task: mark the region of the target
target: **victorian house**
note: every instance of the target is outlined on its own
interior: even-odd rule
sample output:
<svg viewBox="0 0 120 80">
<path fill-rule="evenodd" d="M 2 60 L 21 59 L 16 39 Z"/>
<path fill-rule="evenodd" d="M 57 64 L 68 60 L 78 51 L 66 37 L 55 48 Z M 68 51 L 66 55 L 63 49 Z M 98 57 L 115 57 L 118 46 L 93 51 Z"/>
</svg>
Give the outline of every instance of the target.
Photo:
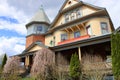
<svg viewBox="0 0 120 80">
<path fill-rule="evenodd" d="M 91 62 L 94 64 L 99 63 L 99 65 L 102 65 L 102 62 L 106 62 L 105 67 L 103 70 L 111 74 L 112 69 L 109 63 L 110 61 L 109 57 L 111 54 L 111 47 L 110 43 L 111 39 L 111 32 L 115 31 L 114 30 L 114 27 L 112 23 L 111 19 L 106 9 L 101 7 L 95 6 L 91 4 L 82 1 L 76 0 L 65 0 L 64 4 L 62 6 L 59 11 L 59 12 L 55 18 L 52 23 L 50 21 L 43 9 L 44 8 L 40 8 L 36 14 L 33 17 L 28 24 L 26 24 L 27 33 L 26 40 L 26 49 L 19 55 L 24 63 L 25 66 L 31 66 L 33 62 L 33 54 L 42 48 L 48 48 L 54 51 L 55 57 L 55 61 L 57 66 L 67 70 L 70 62 L 71 55 L 75 53 L 76 53 L 79 55 L 79 59 L 82 63 L 83 62 L 88 59 L 86 58 L 91 56 Z M 98 56 L 102 59 L 96 58 L 98 59 L 93 58 L 96 56 Z M 90 55 L 88 56 L 86 57 L 86 55 Z"/>
</svg>

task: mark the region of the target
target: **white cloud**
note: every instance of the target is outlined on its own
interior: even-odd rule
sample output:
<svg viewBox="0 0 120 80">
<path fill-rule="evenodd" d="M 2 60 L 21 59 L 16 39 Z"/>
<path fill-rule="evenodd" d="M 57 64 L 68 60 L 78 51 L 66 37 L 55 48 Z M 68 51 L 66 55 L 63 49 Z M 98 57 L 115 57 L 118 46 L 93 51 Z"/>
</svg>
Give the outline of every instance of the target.
<svg viewBox="0 0 120 80">
<path fill-rule="evenodd" d="M 19 23 L 17 24 L 12 24 L 6 21 L 0 20 L 0 29 L 4 29 L 13 30 L 17 32 L 22 35 L 26 35 L 25 23 L 26 24 L 28 22 L 29 16 L 27 15 L 22 11 L 21 11 L 13 6 L 10 6 L 7 2 L 7 0 L 1 2 L 1 0 L 0 1 L 0 16 L 7 16 L 15 19 L 18 20 Z"/>
<path fill-rule="evenodd" d="M 7 21 L 0 20 L 0 29 L 2 29 L 14 31 L 18 33 L 18 34 L 25 35 L 26 33 L 26 31 L 25 24 L 23 23 L 14 24 Z"/>
<path fill-rule="evenodd" d="M 0 55 L 4 53 L 7 53 L 9 56 L 21 53 L 25 48 L 24 46 L 25 42 L 25 38 L 19 37 L 21 38 L 13 37 L 8 38 L 10 37 L 0 37 Z"/>
</svg>

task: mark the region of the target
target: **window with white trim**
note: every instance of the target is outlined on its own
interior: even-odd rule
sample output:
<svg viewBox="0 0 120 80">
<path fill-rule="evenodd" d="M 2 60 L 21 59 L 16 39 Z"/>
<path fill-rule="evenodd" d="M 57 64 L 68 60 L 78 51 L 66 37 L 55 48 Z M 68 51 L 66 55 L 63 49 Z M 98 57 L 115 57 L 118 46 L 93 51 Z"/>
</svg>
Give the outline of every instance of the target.
<svg viewBox="0 0 120 80">
<path fill-rule="evenodd" d="M 68 22 L 69 20 L 69 14 L 66 14 L 65 17 L 65 22 Z"/>
<path fill-rule="evenodd" d="M 108 26 L 106 22 L 101 22 L 101 30 L 102 34 L 105 34 L 109 32 L 108 30 Z"/>
<path fill-rule="evenodd" d="M 78 32 L 74 32 L 74 38 L 76 38 L 80 37 L 80 31 L 76 31 Z"/>
<path fill-rule="evenodd" d="M 71 20 L 74 20 L 75 19 L 75 15 L 73 11 L 71 14 Z"/>
<path fill-rule="evenodd" d="M 67 40 L 67 34 L 61 34 L 61 41 Z"/>
</svg>

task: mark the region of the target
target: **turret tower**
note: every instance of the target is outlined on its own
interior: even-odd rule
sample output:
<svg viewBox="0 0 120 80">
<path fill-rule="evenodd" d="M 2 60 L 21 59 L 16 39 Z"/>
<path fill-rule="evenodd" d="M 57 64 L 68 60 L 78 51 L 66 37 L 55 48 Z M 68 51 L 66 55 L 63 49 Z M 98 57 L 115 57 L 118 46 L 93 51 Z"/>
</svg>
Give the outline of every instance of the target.
<svg viewBox="0 0 120 80">
<path fill-rule="evenodd" d="M 29 46 L 33 43 L 37 41 L 39 41 L 43 43 L 44 45 L 45 41 L 45 36 L 44 35 L 48 29 L 50 25 L 50 21 L 43 9 L 42 6 L 38 11 L 33 17 L 28 24 L 26 24 L 27 33 L 26 40 L 26 48 Z"/>
</svg>

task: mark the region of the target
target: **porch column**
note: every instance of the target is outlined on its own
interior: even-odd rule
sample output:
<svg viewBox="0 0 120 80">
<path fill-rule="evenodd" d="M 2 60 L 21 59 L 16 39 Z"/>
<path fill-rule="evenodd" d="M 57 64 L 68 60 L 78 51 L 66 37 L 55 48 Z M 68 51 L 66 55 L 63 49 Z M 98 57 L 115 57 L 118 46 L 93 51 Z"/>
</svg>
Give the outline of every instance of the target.
<svg viewBox="0 0 120 80">
<path fill-rule="evenodd" d="M 79 46 L 78 49 L 79 59 L 81 62 L 81 50 Z"/>
<path fill-rule="evenodd" d="M 28 66 L 29 64 L 29 56 L 26 56 L 25 59 L 25 66 Z"/>
<path fill-rule="evenodd" d="M 25 66 L 29 65 L 26 63 L 28 63 L 27 59 L 28 57 L 26 55 L 25 60 Z"/>
<path fill-rule="evenodd" d="M 30 57 L 28 54 L 28 65 L 30 65 L 30 59 L 29 61 Z"/>
</svg>

